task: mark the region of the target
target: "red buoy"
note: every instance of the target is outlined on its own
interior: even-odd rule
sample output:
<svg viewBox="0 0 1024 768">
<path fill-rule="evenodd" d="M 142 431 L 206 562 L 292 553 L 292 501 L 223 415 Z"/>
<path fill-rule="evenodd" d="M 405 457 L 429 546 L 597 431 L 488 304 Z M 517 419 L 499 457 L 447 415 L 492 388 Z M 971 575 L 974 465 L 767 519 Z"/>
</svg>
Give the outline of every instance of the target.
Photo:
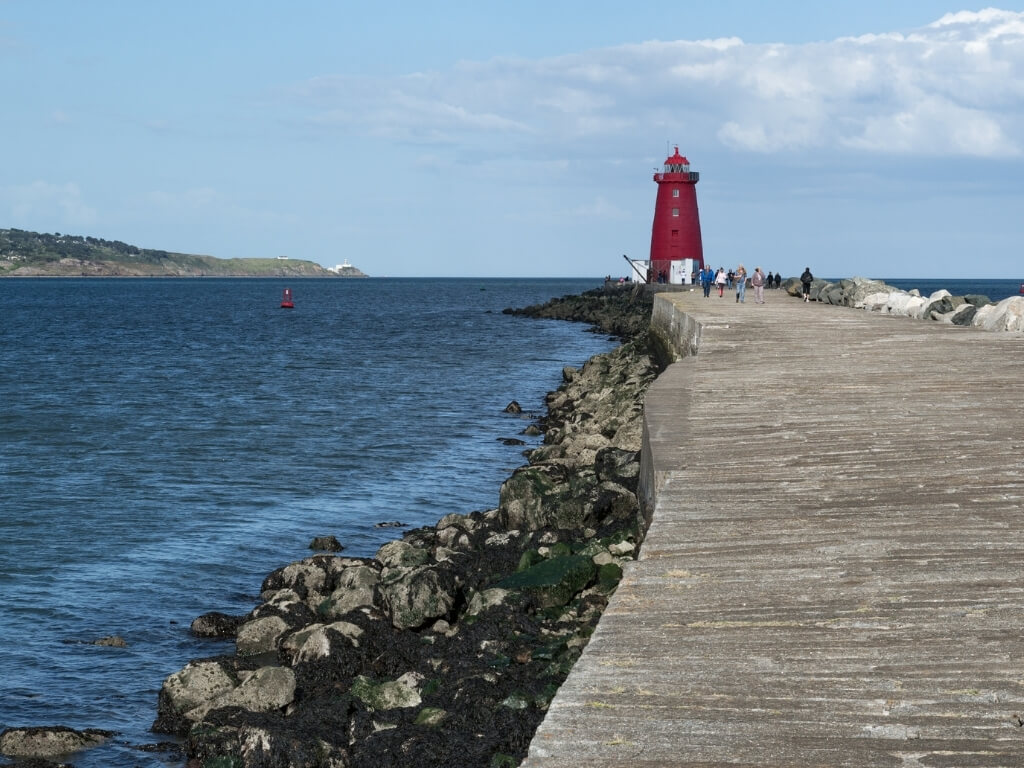
<svg viewBox="0 0 1024 768">
<path fill-rule="evenodd" d="M 672 280 L 673 264 L 678 268 L 685 259 L 691 259 L 692 272 L 700 271 L 704 264 L 701 234 L 695 186 L 699 179 L 699 173 L 692 170 L 686 157 L 682 156 L 676 146 L 674 154 L 666 159 L 663 172 L 655 172 L 653 179 L 658 185 L 651 239 L 649 282 L 677 282 Z"/>
<path fill-rule="evenodd" d="M 283 296 L 281 304 L 281 308 L 286 308 L 290 309 L 295 307 L 294 306 L 291 289 L 286 287 L 283 292 Z"/>
</svg>

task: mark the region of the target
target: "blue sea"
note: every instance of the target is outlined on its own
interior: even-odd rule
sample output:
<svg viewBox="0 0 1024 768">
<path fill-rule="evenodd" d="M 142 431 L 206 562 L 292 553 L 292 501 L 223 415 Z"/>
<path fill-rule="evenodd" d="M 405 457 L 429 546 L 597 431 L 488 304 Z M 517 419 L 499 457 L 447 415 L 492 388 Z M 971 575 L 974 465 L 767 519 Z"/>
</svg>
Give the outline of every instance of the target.
<svg viewBox="0 0 1024 768">
<path fill-rule="evenodd" d="M 212 610 L 241 615 L 254 607 L 263 577 L 277 567 L 312 554 L 307 545 L 314 536 L 334 534 L 353 556 L 367 556 L 402 531 L 378 523 L 432 524 L 447 513 L 494 508 L 502 480 L 523 461 L 523 446 L 504 445 L 501 438 L 520 438 L 530 419 L 502 412 L 513 398 L 533 417 L 542 414 L 544 395 L 560 384 L 562 367 L 615 347 L 615 342 L 578 324 L 504 316 L 501 311 L 596 287 L 602 280 L 363 279 L 48 279 L 0 280 L 0 727 L 52 725 L 117 730 L 116 741 L 73 758 L 79 768 L 176 765 L 170 757 L 136 748 L 168 737 L 150 732 L 160 684 L 192 658 L 233 651 L 232 643 L 197 640 L 188 632 L 192 618 Z M 110 634 L 124 637 L 127 648 L 98 647 L 93 642 Z M 279 308 L 283 287 L 292 287 L 296 309 Z"/>
<path fill-rule="evenodd" d="M 888 285 L 908 291 L 917 289 L 922 296 L 927 296 L 939 290 L 945 289 L 955 296 L 978 294 L 986 296 L 994 302 L 1013 296 L 1024 295 L 1024 283 L 1020 280 L 990 279 L 950 279 L 932 278 L 924 279 L 902 278 L 882 278 Z"/>
</svg>

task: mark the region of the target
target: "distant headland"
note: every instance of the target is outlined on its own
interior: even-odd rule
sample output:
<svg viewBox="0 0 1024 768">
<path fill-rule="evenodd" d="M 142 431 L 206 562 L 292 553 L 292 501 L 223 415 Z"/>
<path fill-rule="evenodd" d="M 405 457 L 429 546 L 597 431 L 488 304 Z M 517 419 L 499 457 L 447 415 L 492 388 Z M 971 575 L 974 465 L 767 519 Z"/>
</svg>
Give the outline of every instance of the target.
<svg viewBox="0 0 1024 768">
<path fill-rule="evenodd" d="M 79 235 L 37 233 L 13 228 L 0 230 L 0 277 L 33 277 L 42 276 L 93 277 L 368 277 L 363 272 L 345 262 L 344 268 L 329 269 L 311 261 L 286 257 L 222 259 L 210 256 L 178 253 L 136 247 L 123 242 Z"/>
</svg>

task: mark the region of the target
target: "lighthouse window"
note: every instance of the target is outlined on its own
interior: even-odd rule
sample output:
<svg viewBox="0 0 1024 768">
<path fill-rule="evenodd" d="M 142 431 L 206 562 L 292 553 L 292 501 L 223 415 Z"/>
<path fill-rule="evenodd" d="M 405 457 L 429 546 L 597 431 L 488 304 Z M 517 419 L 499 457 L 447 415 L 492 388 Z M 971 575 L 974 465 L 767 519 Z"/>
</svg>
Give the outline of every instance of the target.
<svg viewBox="0 0 1024 768">
<path fill-rule="evenodd" d="M 672 216 L 674 217 L 678 217 L 679 215 L 679 208 L 673 208 L 672 211 Z"/>
<path fill-rule="evenodd" d="M 672 191 L 672 195 L 675 199 L 679 197 L 679 189 L 673 189 Z"/>
</svg>

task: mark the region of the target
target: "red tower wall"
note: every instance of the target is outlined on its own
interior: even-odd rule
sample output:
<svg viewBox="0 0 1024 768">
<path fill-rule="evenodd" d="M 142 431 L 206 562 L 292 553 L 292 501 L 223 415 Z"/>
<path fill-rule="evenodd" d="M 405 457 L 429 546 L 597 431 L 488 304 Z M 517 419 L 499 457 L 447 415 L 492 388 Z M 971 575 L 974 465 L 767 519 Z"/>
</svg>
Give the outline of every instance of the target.
<svg viewBox="0 0 1024 768">
<path fill-rule="evenodd" d="M 695 185 L 699 177 L 697 173 L 688 171 L 688 161 L 680 156 L 677 149 L 674 155 L 666 160 L 666 172 L 654 174 L 654 180 L 658 186 L 652 230 L 650 257 L 653 282 L 662 271 L 667 277 L 671 271 L 670 262 L 689 258 L 695 261 L 698 269 L 703 268 L 703 252 Z M 687 169 L 682 171 L 668 171 L 670 167 Z"/>
</svg>

